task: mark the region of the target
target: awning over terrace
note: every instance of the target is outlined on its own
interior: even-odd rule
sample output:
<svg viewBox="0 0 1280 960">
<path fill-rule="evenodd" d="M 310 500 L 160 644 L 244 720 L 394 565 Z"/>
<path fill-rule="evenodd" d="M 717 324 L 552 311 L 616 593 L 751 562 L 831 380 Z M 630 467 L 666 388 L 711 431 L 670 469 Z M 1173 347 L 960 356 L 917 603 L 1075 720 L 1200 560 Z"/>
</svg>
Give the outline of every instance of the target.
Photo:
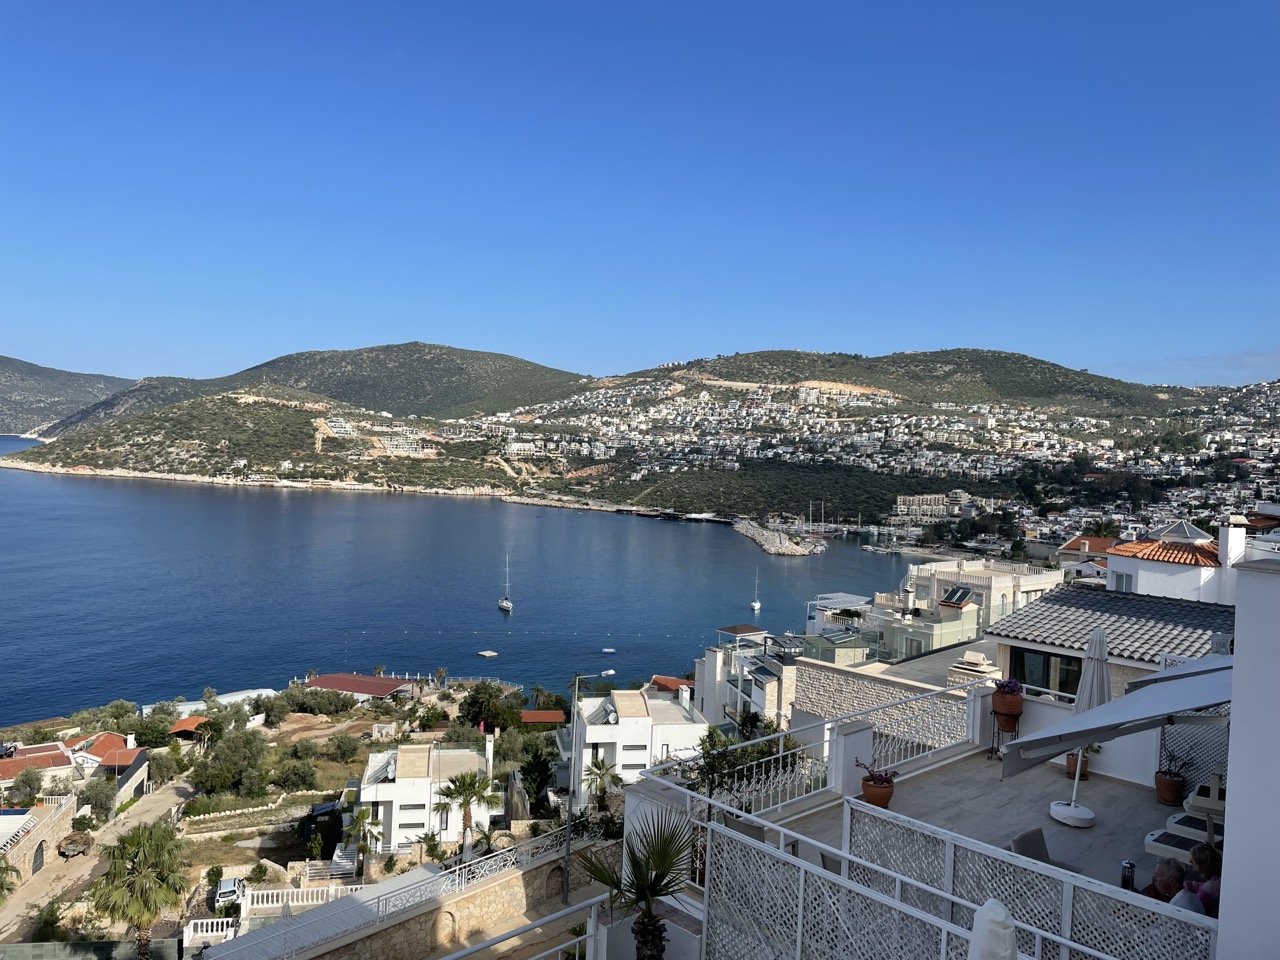
<svg viewBox="0 0 1280 960">
<path fill-rule="evenodd" d="M 1124 696 L 1007 744 L 1003 759 L 1002 778 L 1007 778 L 1085 744 L 1111 740 L 1130 734 L 1167 725 L 1191 723 L 1226 723 L 1229 718 L 1218 716 L 1186 716 L 1188 712 L 1210 708 L 1231 701 L 1231 656 L 1203 657 L 1130 683 Z"/>
</svg>

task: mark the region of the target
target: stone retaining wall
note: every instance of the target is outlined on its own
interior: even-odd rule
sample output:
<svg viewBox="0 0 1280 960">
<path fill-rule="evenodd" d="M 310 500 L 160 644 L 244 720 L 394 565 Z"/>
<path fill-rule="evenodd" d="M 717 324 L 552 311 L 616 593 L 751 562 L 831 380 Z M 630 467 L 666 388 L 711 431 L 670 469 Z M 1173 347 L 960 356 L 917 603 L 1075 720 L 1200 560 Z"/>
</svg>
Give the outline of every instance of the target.
<svg viewBox="0 0 1280 960">
<path fill-rule="evenodd" d="M 524 913 L 536 910 L 548 914 L 559 909 L 563 880 L 563 861 L 558 857 L 549 857 L 522 870 L 511 869 L 457 893 L 449 894 L 425 906 L 423 910 L 394 925 L 368 934 L 355 942 L 337 946 L 325 953 L 309 955 L 320 960 L 419 960 L 433 952 L 456 946 L 464 939 L 489 937 L 518 925 Z M 570 876 L 572 888 L 578 889 L 592 882 L 574 859 Z M 620 857 L 621 841 L 596 843 L 596 849 L 611 851 L 610 855 Z"/>
<path fill-rule="evenodd" d="M 65 803 L 53 813 L 41 817 L 29 833 L 20 840 L 7 854 L 8 862 L 18 870 L 17 882 L 21 884 L 31 878 L 34 859 L 43 842 L 43 869 L 49 869 L 60 861 L 57 846 L 58 841 L 71 832 L 71 824 L 77 805 L 74 800 Z M 16 817 L 7 819 L 23 819 Z"/>
</svg>

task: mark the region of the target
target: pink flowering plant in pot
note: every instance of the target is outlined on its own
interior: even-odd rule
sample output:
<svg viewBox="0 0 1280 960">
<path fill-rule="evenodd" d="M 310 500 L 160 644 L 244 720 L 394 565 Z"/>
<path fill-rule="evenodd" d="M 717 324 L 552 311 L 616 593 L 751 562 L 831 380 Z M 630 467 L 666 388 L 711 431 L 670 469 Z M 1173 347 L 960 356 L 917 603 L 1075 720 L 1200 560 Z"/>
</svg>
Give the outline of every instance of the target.
<svg viewBox="0 0 1280 960">
<path fill-rule="evenodd" d="M 883 808 L 887 808 L 894 790 L 894 780 L 899 775 L 898 771 L 875 766 L 874 757 L 870 764 L 861 762 L 860 758 L 855 757 L 855 763 L 857 767 L 862 769 L 866 772 L 862 778 L 862 798 L 866 803 Z"/>
<path fill-rule="evenodd" d="M 899 774 L 898 771 L 863 763 L 859 758 L 855 757 L 855 765 L 866 772 L 863 779 L 879 786 L 892 785 Z"/>
</svg>

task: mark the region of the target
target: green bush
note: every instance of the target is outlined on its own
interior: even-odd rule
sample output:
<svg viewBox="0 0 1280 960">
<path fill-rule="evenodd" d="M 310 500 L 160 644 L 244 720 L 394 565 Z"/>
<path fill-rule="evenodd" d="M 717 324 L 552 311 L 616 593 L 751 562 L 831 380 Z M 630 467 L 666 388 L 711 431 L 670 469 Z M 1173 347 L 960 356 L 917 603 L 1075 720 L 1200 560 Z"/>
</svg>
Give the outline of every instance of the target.
<svg viewBox="0 0 1280 960">
<path fill-rule="evenodd" d="M 314 789 L 317 781 L 317 775 L 314 767 L 310 762 L 303 760 L 288 760 L 281 764 L 272 775 L 273 782 L 280 786 L 282 790 L 289 792 Z"/>
<path fill-rule="evenodd" d="M 137 797 L 132 797 L 116 808 L 116 815 L 122 814 L 135 804 L 141 798 Z"/>
<path fill-rule="evenodd" d="M 116 784 L 108 778 L 95 776 L 90 779 L 88 784 L 80 791 L 79 798 L 80 802 L 90 806 L 95 817 L 100 821 L 105 821 L 109 819 L 114 809 L 117 792 Z"/>
<path fill-rule="evenodd" d="M 257 863 L 249 872 L 247 876 L 247 882 L 254 884 L 260 884 L 266 880 L 268 873 L 267 867 L 261 863 Z"/>
<path fill-rule="evenodd" d="M 396 855 L 392 854 L 387 857 L 383 865 L 383 870 L 385 874 L 390 874 L 394 872 L 396 867 L 397 861 Z"/>
<path fill-rule="evenodd" d="M 360 743 L 357 738 L 349 734 L 340 733 L 331 737 L 327 743 L 327 749 L 330 757 L 337 762 L 346 763 L 353 759 L 359 751 Z"/>
<path fill-rule="evenodd" d="M 81 815 L 73 818 L 71 824 L 72 831 L 77 832 L 89 832 L 96 828 L 97 822 L 95 818 L 91 815 Z"/>
<path fill-rule="evenodd" d="M 204 876 L 204 880 L 206 885 L 211 888 L 215 888 L 223 877 L 223 867 L 220 865 L 214 865 L 207 870 Z"/>
</svg>

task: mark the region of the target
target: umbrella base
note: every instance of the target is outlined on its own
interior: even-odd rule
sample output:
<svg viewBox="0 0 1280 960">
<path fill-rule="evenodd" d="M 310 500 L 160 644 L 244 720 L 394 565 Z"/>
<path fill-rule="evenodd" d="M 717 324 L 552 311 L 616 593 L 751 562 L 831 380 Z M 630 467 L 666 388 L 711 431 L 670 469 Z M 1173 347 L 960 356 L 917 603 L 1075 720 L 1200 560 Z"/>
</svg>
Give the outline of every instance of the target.
<svg viewBox="0 0 1280 960">
<path fill-rule="evenodd" d="M 1054 819 L 1071 826 L 1081 828 L 1088 828 L 1094 825 L 1095 816 L 1092 810 L 1081 805 L 1063 801 L 1051 802 L 1050 813 Z"/>
</svg>

